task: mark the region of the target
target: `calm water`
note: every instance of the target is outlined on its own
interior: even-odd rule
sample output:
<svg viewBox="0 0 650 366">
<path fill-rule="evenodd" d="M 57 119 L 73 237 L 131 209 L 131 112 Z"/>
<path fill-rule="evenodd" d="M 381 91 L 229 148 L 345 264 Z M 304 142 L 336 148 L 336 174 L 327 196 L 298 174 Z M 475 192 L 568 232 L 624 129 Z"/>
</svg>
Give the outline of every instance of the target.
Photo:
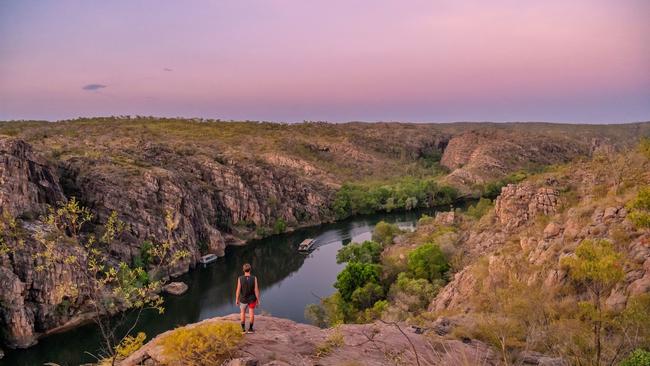
<svg viewBox="0 0 650 366">
<path fill-rule="evenodd" d="M 166 296 L 165 312 L 162 316 L 150 310 L 141 317 L 138 331 L 144 331 L 149 339 L 157 334 L 176 327 L 208 318 L 239 312 L 234 302 L 234 288 L 244 262 L 250 262 L 261 287 L 261 311 L 272 315 L 291 319 L 298 322 L 306 322 L 304 311 L 306 305 L 317 302 L 315 295 L 326 296 L 334 292 L 332 285 L 343 266 L 336 263 L 335 254 L 343 245 L 370 239 L 372 229 L 378 221 L 383 220 L 399 224 L 402 228 L 412 228 L 419 217 L 424 213 L 432 214 L 433 210 L 403 213 L 394 213 L 359 217 L 336 223 L 322 225 L 264 239 L 239 247 L 228 247 L 225 256 L 203 268 L 199 267 L 178 279 L 189 284 L 189 290 L 182 296 Z M 6 354 L 0 365 L 41 365 L 46 362 L 54 362 L 61 365 L 74 365 L 95 360 L 83 352 L 88 351 L 95 353 L 99 343 L 99 337 L 94 325 L 88 325 L 67 332 L 53 335 L 40 340 L 36 346 L 26 350 L 5 350 Z M 298 244 L 307 237 L 317 238 L 317 249 L 308 255 L 297 253 Z"/>
</svg>

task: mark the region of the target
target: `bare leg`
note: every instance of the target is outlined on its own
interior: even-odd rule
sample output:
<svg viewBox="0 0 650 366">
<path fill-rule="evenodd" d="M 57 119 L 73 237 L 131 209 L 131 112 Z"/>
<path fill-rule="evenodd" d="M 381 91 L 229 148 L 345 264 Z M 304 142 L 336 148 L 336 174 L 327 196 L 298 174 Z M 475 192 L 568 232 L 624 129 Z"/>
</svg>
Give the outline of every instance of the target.
<svg viewBox="0 0 650 366">
<path fill-rule="evenodd" d="M 241 326 L 243 331 L 245 331 L 245 308 L 240 308 L 240 312 Z"/>
<path fill-rule="evenodd" d="M 253 308 L 249 308 L 249 320 L 250 328 L 252 328 L 254 323 L 254 310 Z"/>
</svg>

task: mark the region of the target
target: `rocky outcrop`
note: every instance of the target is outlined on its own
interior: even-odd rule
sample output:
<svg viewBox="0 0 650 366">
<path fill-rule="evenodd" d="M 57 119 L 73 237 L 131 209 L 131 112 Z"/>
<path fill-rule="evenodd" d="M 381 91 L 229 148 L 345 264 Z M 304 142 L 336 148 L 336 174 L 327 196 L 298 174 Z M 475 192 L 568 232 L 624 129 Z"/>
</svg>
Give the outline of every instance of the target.
<svg viewBox="0 0 650 366">
<path fill-rule="evenodd" d="M 442 156 L 441 164 L 452 171 L 444 180 L 466 190 L 471 189 L 472 185 L 485 183 L 501 178 L 509 173 L 519 170 L 566 162 L 578 156 L 589 155 L 593 150 L 589 141 L 577 141 L 553 135 L 545 135 L 541 133 L 514 132 L 503 129 L 493 129 L 488 128 L 467 131 L 456 135 L 451 138 Z"/>
<path fill-rule="evenodd" d="M 436 224 L 450 226 L 456 224 L 459 218 L 457 214 L 453 211 L 448 211 L 450 212 L 436 212 L 435 216 L 435 220 L 434 218 Z"/>
<path fill-rule="evenodd" d="M 10 138 L 0 138 L 0 210 L 14 217 L 22 215 L 33 216 L 43 213 L 46 205 L 65 200 L 55 169 L 51 168 L 40 156 L 34 153 L 30 145 L 21 140 Z"/>
<path fill-rule="evenodd" d="M 513 230 L 518 228 L 532 219 L 539 214 L 549 215 L 556 212 L 559 205 L 559 192 L 555 189 L 551 187 L 537 187 L 527 184 L 510 184 L 502 188 L 501 195 L 495 200 L 495 214 L 500 224 L 507 230 Z"/>
<path fill-rule="evenodd" d="M 240 346 L 240 355 L 235 355 L 231 364 L 278 365 L 340 365 L 357 363 L 370 366 L 382 366 L 399 360 L 401 364 L 416 365 L 416 353 L 421 364 L 434 365 L 476 364 L 487 365 L 499 365 L 497 354 L 484 343 L 474 340 L 461 341 L 444 339 L 430 330 L 423 334 L 417 334 L 414 329 L 403 323 L 396 325 L 379 322 L 361 325 L 343 325 L 335 329 L 323 329 L 278 318 L 267 316 L 256 316 L 257 333 L 246 334 Z M 121 363 L 120 366 L 133 366 L 142 364 L 154 366 L 168 364 L 159 341 L 170 332 L 166 332 L 159 335 Z M 229 316 L 210 319 L 186 327 L 192 327 L 214 321 L 240 322 L 238 316 L 234 314 Z M 329 346 L 327 351 L 318 351 L 334 333 L 342 338 L 342 344 Z"/>
<path fill-rule="evenodd" d="M 576 247 L 584 240 L 606 240 L 614 244 L 624 258 L 624 279 L 606 297 L 605 305 L 611 309 L 619 310 L 625 307 L 630 297 L 650 292 L 650 233 L 633 225 L 628 219 L 628 210 L 625 204 L 632 197 L 614 193 L 605 197 L 594 197 L 594 191 L 608 187 L 617 187 L 619 183 L 617 176 L 595 174 L 604 168 L 608 170 L 611 163 L 606 158 L 600 157 L 601 161 L 575 163 L 569 172 L 551 173 L 517 184 L 511 184 L 502 188 L 500 196 L 496 199 L 493 213 L 488 213 L 480 221 L 459 227 L 464 232 L 455 244 L 469 264 L 457 272 L 452 279 L 438 294 L 429 307 L 432 312 L 450 311 L 464 313 L 472 313 L 474 304 L 472 300 L 481 288 L 499 288 L 499 280 L 509 268 L 517 268 L 523 281 L 551 292 L 569 285 L 568 273 L 561 263 L 563 258 L 574 255 Z M 635 177 L 634 185 L 643 186 L 649 183 L 650 177 L 639 173 L 648 171 L 642 163 L 629 175 Z"/>
</svg>

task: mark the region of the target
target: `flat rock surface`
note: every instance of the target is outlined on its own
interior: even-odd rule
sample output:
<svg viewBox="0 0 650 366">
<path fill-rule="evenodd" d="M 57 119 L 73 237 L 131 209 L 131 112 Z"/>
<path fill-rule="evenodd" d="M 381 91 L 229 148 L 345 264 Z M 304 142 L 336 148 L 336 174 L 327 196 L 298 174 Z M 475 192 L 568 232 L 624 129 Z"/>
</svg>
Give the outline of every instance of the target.
<svg viewBox="0 0 650 366">
<path fill-rule="evenodd" d="M 297 323 L 289 320 L 267 316 L 256 316 L 256 333 L 244 335 L 237 357 L 245 358 L 248 363 L 256 361 L 258 365 L 358 365 L 377 366 L 391 364 L 416 365 L 419 359 L 420 365 L 442 365 L 461 364 L 465 361 L 469 364 L 496 365 L 498 356 L 483 343 L 476 341 L 463 342 L 445 339 L 430 332 L 423 334 L 417 334 L 408 326 L 404 324 L 396 325 L 379 322 L 368 324 L 343 325 L 337 328 L 322 329 L 309 325 Z M 159 365 L 168 364 L 163 355 L 163 350 L 159 342 L 169 331 L 158 336 L 121 363 L 122 366 L 134 366 L 145 362 L 149 365 Z M 192 328 L 198 324 L 216 321 L 226 321 L 239 322 L 239 315 L 233 314 L 228 316 L 209 319 L 187 326 Z M 344 340 L 342 345 L 327 347 L 328 351 L 323 352 L 324 346 L 332 335 L 340 334 Z"/>
</svg>

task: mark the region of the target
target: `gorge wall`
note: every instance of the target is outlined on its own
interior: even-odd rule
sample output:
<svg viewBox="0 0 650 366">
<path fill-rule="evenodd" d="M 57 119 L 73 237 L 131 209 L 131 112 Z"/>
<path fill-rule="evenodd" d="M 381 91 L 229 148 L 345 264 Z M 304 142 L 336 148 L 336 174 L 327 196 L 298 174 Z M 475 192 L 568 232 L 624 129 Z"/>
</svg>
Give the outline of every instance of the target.
<svg viewBox="0 0 650 366">
<path fill-rule="evenodd" d="M 77 122 L 42 124 L 0 124 L 0 132 L 14 136 L 0 136 L 0 210 L 2 214 L 2 246 L 0 250 L 0 327 L 4 343 L 12 347 L 26 347 L 35 343 L 40 335 L 58 327 L 76 322 L 91 310 L 86 294 L 80 293 L 73 298 L 63 295 L 59 288 L 85 282 L 85 274 L 73 271 L 63 259 L 72 254 L 84 257 L 83 248 L 57 246 L 51 271 L 36 271 L 43 260 L 36 254 L 44 249 L 40 239 L 48 230 L 43 218 L 48 208 L 75 197 L 94 214 L 94 218 L 86 230 L 87 235 L 104 224 L 113 210 L 126 225 L 126 230 L 108 250 L 114 259 L 130 263 L 139 255 L 143 241 L 165 241 L 165 213 L 171 212 L 176 223 L 173 251 L 186 250 L 191 255 L 168 270 L 176 275 L 188 271 L 203 253 L 223 254 L 226 246 L 243 244 L 248 239 L 270 234 L 278 222 L 293 228 L 334 220 L 330 207 L 337 189 L 343 182 L 368 179 L 389 179 L 413 173 L 428 174 L 431 159 L 437 160 L 450 171 L 440 179 L 470 193 L 473 185 L 483 183 L 520 169 L 559 163 L 591 154 L 600 146 L 616 149 L 630 145 L 638 136 L 628 127 L 596 132 L 586 129 L 577 135 L 558 134 L 557 127 L 544 125 L 549 131 L 528 131 L 516 125 L 488 126 L 461 124 L 439 125 L 385 124 L 310 125 L 247 125 L 244 131 L 230 131 L 243 126 L 232 124 L 127 120 L 123 121 Z M 648 129 L 650 124 L 642 124 L 637 128 Z M 14 218 L 17 228 L 10 228 Z"/>
<path fill-rule="evenodd" d="M 56 293 L 58 287 L 85 282 L 84 274 L 76 272 L 63 261 L 70 254 L 59 251 L 84 251 L 79 248 L 56 247 L 52 270 L 38 272 L 34 269 L 43 261 L 35 256 L 44 246 L 36 238 L 48 229 L 42 218 L 48 207 L 67 201 L 57 171 L 61 173 L 67 190 L 73 192 L 95 215 L 94 224 L 101 225 L 112 211 L 118 212 L 127 229 L 118 242 L 109 249 L 112 256 L 129 264 L 139 253 L 143 241 L 165 241 L 165 211 L 171 211 L 177 224 L 173 251 L 186 249 L 191 255 L 169 271 L 179 274 L 194 266 L 203 251 L 223 256 L 227 244 L 239 244 L 252 235 L 251 227 L 272 227 L 275 221 L 282 220 L 293 226 L 312 224 L 330 220 L 327 209 L 332 189 L 316 182 L 307 181 L 281 169 L 213 162 L 200 159 L 184 162 L 173 170 L 153 168 L 135 177 L 110 175 L 102 170 L 87 169 L 88 175 L 80 173 L 82 165 L 94 163 L 83 159 L 73 159 L 58 167 L 49 165 L 22 140 L 7 138 L 0 140 L 0 182 L 0 203 L 6 219 L 3 225 L 3 241 L 10 250 L 0 252 L 1 320 L 4 339 L 10 346 L 25 347 L 34 343 L 38 334 L 71 321 L 90 309 L 83 293 L 73 299 L 64 299 Z M 9 235 L 8 218 L 18 218 L 20 234 L 14 237 Z M 165 159 L 165 151 L 158 150 L 155 158 Z"/>
</svg>

